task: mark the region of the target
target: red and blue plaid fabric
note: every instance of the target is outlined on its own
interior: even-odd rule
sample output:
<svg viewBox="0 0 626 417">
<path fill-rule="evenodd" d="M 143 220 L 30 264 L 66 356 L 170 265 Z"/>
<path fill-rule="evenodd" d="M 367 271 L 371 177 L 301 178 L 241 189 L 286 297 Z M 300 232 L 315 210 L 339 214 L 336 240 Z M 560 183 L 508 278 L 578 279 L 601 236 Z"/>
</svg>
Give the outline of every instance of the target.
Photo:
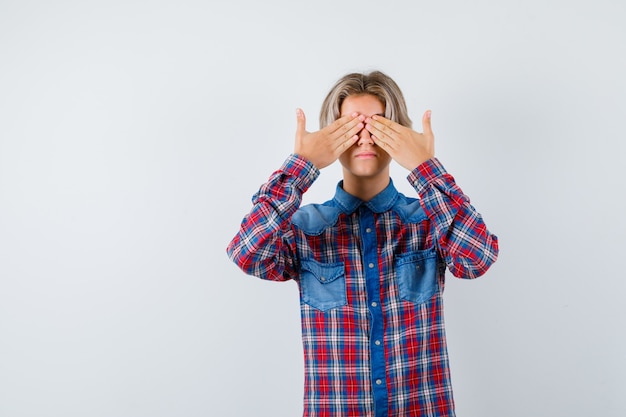
<svg viewBox="0 0 626 417">
<path fill-rule="evenodd" d="M 473 278 L 481 276 L 498 257 L 498 238 L 489 233 L 481 217 L 438 160 L 430 159 L 407 176 L 420 198 L 407 198 L 396 190 L 393 183 L 369 202 L 364 202 L 345 192 L 339 183 L 334 198 L 326 203 L 300 207 L 302 196 L 319 174 L 318 170 L 304 159 L 292 154 L 253 197 L 253 208 L 243 221 L 239 231 L 227 248 L 230 258 L 246 273 L 269 280 L 282 281 L 293 279 L 300 285 L 302 335 L 305 360 L 304 416 L 455 416 L 444 328 L 442 297 L 446 267 L 456 277 Z"/>
</svg>

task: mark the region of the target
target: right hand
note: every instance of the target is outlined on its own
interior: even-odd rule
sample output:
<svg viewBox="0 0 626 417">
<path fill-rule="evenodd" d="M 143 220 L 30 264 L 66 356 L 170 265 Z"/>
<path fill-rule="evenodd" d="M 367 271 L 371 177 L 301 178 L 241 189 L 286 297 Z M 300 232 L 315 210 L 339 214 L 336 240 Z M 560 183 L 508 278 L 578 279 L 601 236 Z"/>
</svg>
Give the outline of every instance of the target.
<svg viewBox="0 0 626 417">
<path fill-rule="evenodd" d="M 325 168 L 338 159 L 340 155 L 352 146 L 358 139 L 358 134 L 364 127 L 364 123 L 365 117 L 356 113 L 339 118 L 331 124 L 316 132 L 310 132 L 306 131 L 306 118 L 304 112 L 298 108 L 296 112 L 297 116 L 297 126 L 294 153 L 308 160 L 319 169 Z"/>
</svg>

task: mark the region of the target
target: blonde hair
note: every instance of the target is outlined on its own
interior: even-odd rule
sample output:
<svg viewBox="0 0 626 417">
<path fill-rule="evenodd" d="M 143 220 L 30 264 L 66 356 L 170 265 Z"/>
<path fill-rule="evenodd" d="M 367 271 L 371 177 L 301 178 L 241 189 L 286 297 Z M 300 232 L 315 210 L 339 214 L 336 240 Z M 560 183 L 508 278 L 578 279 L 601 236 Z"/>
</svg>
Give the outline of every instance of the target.
<svg viewBox="0 0 626 417">
<path fill-rule="evenodd" d="M 325 127 L 340 117 L 342 104 L 346 97 L 353 95 L 371 95 L 377 98 L 383 105 L 385 109 L 384 117 L 407 127 L 412 127 L 412 122 L 408 115 L 405 100 L 401 91 L 396 83 L 387 75 L 379 71 L 374 71 L 366 74 L 358 73 L 351 73 L 346 75 L 337 81 L 324 100 L 320 113 L 320 129 Z"/>
</svg>

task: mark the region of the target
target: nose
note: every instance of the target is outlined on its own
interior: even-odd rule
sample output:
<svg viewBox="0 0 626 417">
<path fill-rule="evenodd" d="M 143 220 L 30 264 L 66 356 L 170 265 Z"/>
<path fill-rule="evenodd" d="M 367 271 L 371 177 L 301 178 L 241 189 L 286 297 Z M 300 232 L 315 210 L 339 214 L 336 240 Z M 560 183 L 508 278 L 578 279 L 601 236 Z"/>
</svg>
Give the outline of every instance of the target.
<svg viewBox="0 0 626 417">
<path fill-rule="evenodd" d="M 359 140 L 358 138 L 357 145 L 361 146 L 366 144 L 373 145 L 374 145 L 374 142 L 369 131 L 364 127 L 358 134 Z"/>
</svg>

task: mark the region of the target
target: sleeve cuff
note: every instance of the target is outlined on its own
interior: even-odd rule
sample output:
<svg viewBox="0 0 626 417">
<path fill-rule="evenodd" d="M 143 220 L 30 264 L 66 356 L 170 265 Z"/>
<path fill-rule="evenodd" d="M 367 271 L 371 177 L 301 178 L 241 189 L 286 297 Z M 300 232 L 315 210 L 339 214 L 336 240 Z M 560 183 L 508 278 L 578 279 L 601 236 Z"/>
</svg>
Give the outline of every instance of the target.
<svg viewBox="0 0 626 417">
<path fill-rule="evenodd" d="M 407 178 L 410 183 L 415 189 L 420 196 L 430 183 L 438 178 L 440 178 L 447 174 L 447 172 L 441 162 L 436 158 L 431 158 L 420 165 L 410 172 Z"/>
<path fill-rule="evenodd" d="M 291 154 L 284 162 L 280 170 L 285 174 L 293 178 L 293 184 L 303 193 L 307 190 L 320 175 L 320 170 L 316 167 L 308 160 L 296 154 Z"/>
</svg>

